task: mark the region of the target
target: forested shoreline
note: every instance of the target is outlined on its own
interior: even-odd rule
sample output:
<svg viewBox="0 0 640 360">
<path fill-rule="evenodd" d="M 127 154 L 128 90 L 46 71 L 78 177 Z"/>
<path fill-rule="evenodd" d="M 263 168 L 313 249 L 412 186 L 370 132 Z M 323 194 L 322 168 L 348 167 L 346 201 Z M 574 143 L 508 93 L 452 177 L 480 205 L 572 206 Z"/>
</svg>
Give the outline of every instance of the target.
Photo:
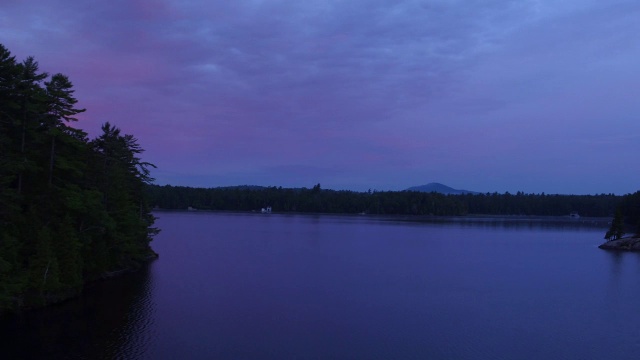
<svg viewBox="0 0 640 360">
<path fill-rule="evenodd" d="M 0 310 L 39 306 L 78 294 L 86 283 L 99 278 L 110 272 L 136 267 L 154 254 L 149 244 L 157 229 L 153 228 L 154 219 L 144 196 L 144 187 L 153 180 L 149 173 L 150 164 L 143 162 L 139 157 L 143 150 L 134 136 L 122 134 L 118 128 L 108 123 L 103 124 L 101 136 L 89 140 L 87 133 L 67 124 L 77 121 L 77 115 L 85 111 L 77 107 L 72 82 L 63 74 L 50 75 L 39 70 L 38 62 L 31 56 L 19 63 L 6 47 L 0 44 Z"/>
<path fill-rule="evenodd" d="M 574 212 L 584 217 L 612 217 L 618 207 L 626 201 L 627 197 L 610 194 L 590 195 L 567 195 L 527 194 L 520 192 L 513 194 L 508 193 L 465 194 L 447 195 L 433 192 L 429 193 L 410 191 L 369 191 L 365 192 L 341 191 L 323 189 L 319 183 L 311 188 L 294 188 L 245 186 L 210 188 L 200 188 L 165 185 L 148 185 L 146 188 L 151 206 L 162 209 L 188 209 L 234 211 L 257 211 L 270 205 L 277 212 L 326 213 L 402 215 L 462 216 L 475 214 L 494 215 L 567 216 Z"/>
<path fill-rule="evenodd" d="M 542 216 L 595 217 L 612 219 L 610 228 L 603 236 L 608 242 L 622 238 L 628 232 L 632 238 L 640 235 L 640 191 L 622 196 L 611 194 L 590 195 L 530 194 L 519 192 L 512 194 L 508 192 L 502 194 L 494 193 L 443 194 L 434 192 L 400 191 L 372 191 L 362 192 L 325 190 L 318 184 L 310 188 L 292 188 L 249 186 L 240 186 L 209 188 L 200 188 L 165 185 L 148 185 L 145 190 L 152 206 L 157 209 L 176 210 L 181 209 L 223 211 L 259 211 L 270 206 L 274 211 L 282 213 L 313 213 L 430 216 L 459 216 L 478 215 L 501 216 Z"/>
</svg>

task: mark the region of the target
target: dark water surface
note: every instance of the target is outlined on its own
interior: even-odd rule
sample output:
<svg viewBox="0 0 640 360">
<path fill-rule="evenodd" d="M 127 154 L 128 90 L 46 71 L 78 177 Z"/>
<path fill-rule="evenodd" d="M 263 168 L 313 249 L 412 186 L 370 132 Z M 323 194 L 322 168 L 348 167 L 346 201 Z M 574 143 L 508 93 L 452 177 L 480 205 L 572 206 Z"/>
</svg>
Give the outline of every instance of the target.
<svg viewBox="0 0 640 360">
<path fill-rule="evenodd" d="M 84 359 L 637 359 L 640 353 L 640 255 L 631 253 L 613 253 L 596 249 L 606 229 L 580 221 L 516 221 L 499 219 L 417 223 L 367 217 L 160 212 L 157 224 L 163 231 L 152 244 L 161 257 L 138 273 L 95 284 L 84 296 L 58 306 L 0 320 L 1 358 Z"/>
</svg>

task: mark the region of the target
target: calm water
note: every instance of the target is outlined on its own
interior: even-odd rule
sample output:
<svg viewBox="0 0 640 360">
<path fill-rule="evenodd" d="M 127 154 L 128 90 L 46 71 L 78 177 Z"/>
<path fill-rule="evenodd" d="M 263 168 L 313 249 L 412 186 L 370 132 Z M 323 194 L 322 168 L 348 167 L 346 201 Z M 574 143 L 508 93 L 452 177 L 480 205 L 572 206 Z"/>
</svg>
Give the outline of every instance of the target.
<svg viewBox="0 0 640 360">
<path fill-rule="evenodd" d="M 400 222 L 371 217 L 189 213 L 160 212 L 157 224 L 163 231 L 152 244 L 161 257 L 140 272 L 94 285 L 84 296 L 56 307 L 0 320 L 2 358 L 130 359 L 637 359 L 640 349 L 640 255 L 631 253 L 617 254 L 596 249 L 604 234 L 602 226 L 585 225 L 581 221 L 565 222 L 484 220 L 428 223 Z"/>
</svg>

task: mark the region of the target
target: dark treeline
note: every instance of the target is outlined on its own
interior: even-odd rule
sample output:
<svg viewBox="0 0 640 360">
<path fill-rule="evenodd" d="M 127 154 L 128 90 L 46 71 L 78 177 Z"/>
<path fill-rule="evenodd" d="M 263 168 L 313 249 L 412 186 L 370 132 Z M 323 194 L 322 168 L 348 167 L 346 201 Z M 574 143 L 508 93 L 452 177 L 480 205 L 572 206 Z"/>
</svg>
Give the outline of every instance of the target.
<svg viewBox="0 0 640 360">
<path fill-rule="evenodd" d="M 249 187 L 201 188 L 149 185 L 147 189 L 151 205 L 166 209 L 186 209 L 190 207 L 203 210 L 252 211 L 268 206 L 279 212 L 350 213 L 453 216 L 474 214 L 562 216 L 576 211 L 582 216 L 601 217 L 612 216 L 622 198 L 611 194 L 593 195 L 562 195 L 493 193 L 479 194 L 449 195 L 408 191 L 360 192 L 325 190 L 318 184 L 312 188 L 292 189 L 272 187 Z"/>
<path fill-rule="evenodd" d="M 631 194 L 625 195 L 622 200 L 619 207 L 618 211 L 618 215 L 622 217 L 623 221 L 627 224 L 632 226 L 634 231 L 636 235 L 640 234 L 640 191 Z"/>
<path fill-rule="evenodd" d="M 102 135 L 90 140 L 82 130 L 68 126 L 84 109 L 77 108 L 72 84 L 64 74 L 49 75 L 40 71 L 38 63 L 31 57 L 19 63 L 4 46 L 0 45 L 0 309 L 35 306 L 77 294 L 86 282 L 125 268 L 129 268 L 152 255 L 149 243 L 156 230 L 151 227 L 154 219 L 144 199 L 144 186 L 151 181 L 147 165 L 138 158 L 143 151 L 133 136 L 121 134 L 119 129 L 107 123 L 102 128 Z"/>
</svg>

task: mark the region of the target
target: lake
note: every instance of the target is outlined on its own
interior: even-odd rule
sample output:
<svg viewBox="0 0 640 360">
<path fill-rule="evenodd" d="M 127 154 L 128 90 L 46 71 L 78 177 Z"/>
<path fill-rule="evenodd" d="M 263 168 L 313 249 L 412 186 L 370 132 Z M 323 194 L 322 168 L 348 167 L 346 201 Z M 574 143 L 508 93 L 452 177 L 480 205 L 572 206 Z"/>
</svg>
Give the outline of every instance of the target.
<svg viewBox="0 0 640 360">
<path fill-rule="evenodd" d="M 126 359 L 637 359 L 640 349 L 640 254 L 608 252 L 598 249 L 607 226 L 587 219 L 569 220 L 502 218 L 460 218 L 415 222 L 392 217 L 181 212 L 158 212 L 157 226 L 163 230 L 151 244 L 161 257 L 136 273 L 93 284 L 82 297 L 49 308 L 3 318 L 0 323 L 3 358 Z"/>
</svg>

